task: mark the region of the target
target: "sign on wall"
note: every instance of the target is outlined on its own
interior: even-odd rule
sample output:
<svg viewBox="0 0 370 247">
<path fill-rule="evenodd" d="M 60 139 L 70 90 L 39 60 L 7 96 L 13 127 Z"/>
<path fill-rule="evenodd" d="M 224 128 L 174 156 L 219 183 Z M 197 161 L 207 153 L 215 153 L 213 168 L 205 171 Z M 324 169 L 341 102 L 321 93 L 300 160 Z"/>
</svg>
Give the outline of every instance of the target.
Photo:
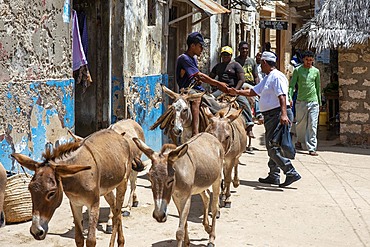
<svg viewBox="0 0 370 247">
<path fill-rule="evenodd" d="M 287 30 L 288 28 L 288 22 L 284 21 L 278 21 L 264 20 L 260 20 L 259 27 L 263 29 L 268 29 L 283 30 Z"/>
</svg>

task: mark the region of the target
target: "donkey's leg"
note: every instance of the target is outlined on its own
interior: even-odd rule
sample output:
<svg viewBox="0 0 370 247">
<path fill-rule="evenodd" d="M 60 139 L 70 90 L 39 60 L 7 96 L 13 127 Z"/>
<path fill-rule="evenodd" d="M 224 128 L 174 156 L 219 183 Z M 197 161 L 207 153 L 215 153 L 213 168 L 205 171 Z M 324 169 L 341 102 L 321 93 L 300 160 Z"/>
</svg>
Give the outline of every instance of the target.
<svg viewBox="0 0 370 247">
<path fill-rule="evenodd" d="M 70 200 L 70 205 L 74 220 L 75 228 L 75 242 L 77 247 L 82 247 L 84 246 L 83 227 L 83 221 L 82 206 L 78 206 L 74 205 Z"/>
<path fill-rule="evenodd" d="M 223 170 L 224 174 L 224 183 L 223 196 L 225 196 L 225 202 L 224 200 L 225 205 L 223 206 L 226 208 L 230 208 L 231 206 L 231 204 L 230 195 L 231 197 L 230 188 L 232 178 L 233 160 L 230 161 L 227 161 Z"/>
<path fill-rule="evenodd" d="M 203 191 L 200 195 L 202 199 L 203 203 L 203 224 L 205 231 L 209 234 L 211 232 L 211 228 L 209 224 L 208 214 L 209 212 L 209 208 L 210 198 L 206 191 Z"/>
<path fill-rule="evenodd" d="M 179 215 L 179 225 L 176 234 L 177 243 L 177 247 L 182 247 L 184 243 L 184 246 L 186 247 L 190 246 L 190 242 L 186 226 L 188 216 L 190 208 L 191 202 L 191 194 L 183 194 L 179 197 L 174 194 L 173 197 L 174 202 L 177 208 Z"/>
<path fill-rule="evenodd" d="M 113 226 L 112 220 L 113 216 L 113 212 L 112 211 L 114 207 L 115 209 L 115 197 L 113 192 L 112 191 L 110 192 L 104 196 L 105 198 L 105 199 L 109 205 L 110 206 L 108 220 L 106 227 L 106 233 L 112 233 L 112 224 Z"/>
<path fill-rule="evenodd" d="M 117 244 L 118 242 L 118 247 L 123 247 L 125 243 L 124 235 L 123 234 L 122 223 L 121 210 L 123 203 L 127 187 L 127 181 L 125 178 L 119 185 L 116 189 L 116 207 L 114 207 L 113 212 L 113 230 L 112 235 L 110 241 L 110 247 L 114 247 L 114 242 L 116 234 L 117 233 L 118 233 Z"/>
<path fill-rule="evenodd" d="M 99 216 L 99 212 L 100 208 L 99 205 L 100 199 L 99 194 L 95 199 L 93 203 L 90 208 L 89 213 L 89 218 L 88 233 L 86 243 L 86 247 L 95 247 L 96 245 L 96 227 L 98 222 Z"/>
<path fill-rule="evenodd" d="M 132 170 L 129 178 L 130 182 L 130 193 L 127 205 L 124 205 L 123 217 L 124 216 L 129 216 L 131 211 L 131 207 L 136 207 L 138 206 L 138 202 L 136 194 L 137 176 L 138 172 Z"/>
<path fill-rule="evenodd" d="M 211 230 L 209 233 L 209 242 L 207 246 L 208 247 L 214 247 L 215 245 L 215 241 L 216 235 L 215 237 L 216 229 L 216 224 L 217 214 L 219 211 L 218 203 L 218 199 L 220 191 L 221 183 L 221 177 L 219 177 L 212 185 L 212 192 L 213 190 L 212 199 L 211 209 L 212 213 L 212 223 Z"/>
<path fill-rule="evenodd" d="M 239 187 L 240 183 L 239 176 L 238 178 L 238 173 L 239 157 L 241 156 L 237 157 L 235 160 L 231 161 L 234 163 L 234 177 L 232 183 L 233 181 L 233 185 L 235 189 L 236 188 Z"/>
</svg>

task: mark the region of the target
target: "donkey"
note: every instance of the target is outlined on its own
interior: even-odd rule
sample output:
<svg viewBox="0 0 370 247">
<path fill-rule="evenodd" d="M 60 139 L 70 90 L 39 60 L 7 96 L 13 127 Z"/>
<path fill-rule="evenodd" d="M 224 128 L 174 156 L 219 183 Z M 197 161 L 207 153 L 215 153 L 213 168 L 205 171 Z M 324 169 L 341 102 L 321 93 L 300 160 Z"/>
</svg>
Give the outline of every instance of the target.
<svg viewBox="0 0 370 247">
<path fill-rule="evenodd" d="M 218 199 L 220 191 L 222 166 L 223 166 L 224 152 L 222 145 L 215 137 L 207 133 L 200 133 L 192 138 L 184 144 L 178 147 L 172 144 L 165 144 L 159 153 L 155 152 L 143 142 L 136 138 L 133 139 L 137 145 L 152 162 L 148 177 L 151 182 L 155 208 L 153 212 L 153 217 L 159 222 L 165 222 L 167 219 L 167 207 L 172 197 L 179 213 L 179 226 L 176 233 L 177 247 L 190 246 L 187 221 L 191 203 L 191 195 L 200 194 L 203 202 L 203 225 L 205 230 L 209 235 L 209 240 L 208 247 L 214 247 L 215 236 L 216 216 L 218 213 Z M 213 191 L 211 208 L 212 214 L 212 224 L 209 226 L 208 214 L 209 210 L 210 198 L 206 191 L 211 186 Z"/>
<path fill-rule="evenodd" d="M 144 168 L 141 161 L 141 157 L 142 153 L 140 149 L 139 150 L 132 140 L 133 137 L 136 137 L 140 139 L 145 142 L 144 132 L 142 128 L 138 123 L 133 120 L 129 119 L 124 119 L 126 120 L 121 120 L 109 126 L 108 129 L 114 130 L 118 133 L 121 134 L 125 133 L 124 137 L 127 141 L 134 156 L 134 158 L 132 166 L 137 168 L 131 171 L 129 179 L 130 183 L 130 195 L 127 204 L 122 207 L 126 210 L 123 211 L 123 216 L 129 216 L 131 211 L 131 207 L 137 207 L 139 202 L 137 198 L 136 192 L 136 188 L 137 178 L 138 171 L 142 171 Z M 110 213 L 109 219 L 107 226 L 106 232 L 111 233 L 112 229 L 111 227 L 112 225 L 111 219 L 112 215 Z M 70 131 L 68 131 L 70 135 L 74 138 L 75 141 L 83 141 L 83 138 L 78 136 L 74 134 Z"/>
<path fill-rule="evenodd" d="M 174 92 L 166 87 L 167 86 L 162 85 L 162 89 L 168 96 L 174 100 L 172 104 L 175 112 L 174 116 L 174 120 L 173 124 L 174 124 L 172 131 L 177 136 L 181 136 L 181 142 L 184 143 L 192 137 L 192 121 L 191 104 L 190 106 L 191 101 L 197 100 L 201 98 L 205 93 L 185 94 L 179 94 Z M 200 126 L 199 132 L 203 132 L 206 126 Z"/>
<path fill-rule="evenodd" d="M 0 162 L 0 228 L 5 226 L 5 217 L 3 209 L 4 204 L 5 188 L 6 190 L 7 176 L 6 171 L 2 164 Z"/>
<path fill-rule="evenodd" d="M 64 144 L 51 151 L 47 149 L 43 156 L 44 162 L 36 162 L 27 156 L 17 153 L 11 155 L 23 166 L 35 172 L 29 185 L 32 201 L 32 223 L 30 231 L 36 240 L 44 240 L 48 231 L 48 224 L 55 211 L 61 204 L 64 192 L 69 199 L 75 225 L 75 242 L 77 247 L 84 246 L 82 219 L 82 207 L 87 206 L 89 214 L 89 223 L 86 247 L 96 246 L 96 227 L 99 216 L 99 202 L 100 196 L 104 195 L 113 212 L 113 230 L 109 245 L 113 247 L 117 232 L 118 234 L 117 242 L 119 247 L 124 246 L 124 238 L 122 226 L 121 210 L 129 176 L 130 169 L 134 156 L 127 141 L 114 130 L 106 129 L 94 133 L 82 141 Z M 112 192 L 116 188 L 116 197 Z"/>
<path fill-rule="evenodd" d="M 238 168 L 239 158 L 245 149 L 247 141 L 247 136 L 245 130 L 245 122 L 241 116 L 242 109 L 236 110 L 232 108 L 228 109 L 223 109 L 214 116 L 207 108 L 205 110 L 206 114 L 210 121 L 210 123 L 205 131 L 213 135 L 221 142 L 225 152 L 225 161 L 223 170 L 224 178 L 223 189 L 222 187 L 221 205 L 227 208 L 231 208 L 230 191 L 231 180 L 236 189 L 240 183 L 238 176 Z M 234 168 L 234 177 L 232 181 L 232 171 Z M 230 114 L 229 114 L 225 111 L 230 111 Z"/>
</svg>

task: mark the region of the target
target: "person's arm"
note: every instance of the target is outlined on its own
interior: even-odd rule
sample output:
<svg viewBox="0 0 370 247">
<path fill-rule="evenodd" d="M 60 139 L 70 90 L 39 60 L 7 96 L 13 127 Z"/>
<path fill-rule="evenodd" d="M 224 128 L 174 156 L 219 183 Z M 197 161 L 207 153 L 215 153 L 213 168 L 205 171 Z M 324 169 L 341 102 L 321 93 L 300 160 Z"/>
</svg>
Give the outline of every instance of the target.
<svg viewBox="0 0 370 247">
<path fill-rule="evenodd" d="M 315 83 L 316 91 L 318 99 L 318 102 L 320 106 L 322 105 L 321 98 L 321 88 L 320 73 L 318 69 L 317 71 L 317 75 L 315 79 Z"/>
<path fill-rule="evenodd" d="M 217 72 L 217 65 L 219 64 L 216 64 L 212 69 L 209 75 L 212 79 L 215 79 L 217 75 L 216 70 Z"/>
<path fill-rule="evenodd" d="M 259 79 L 257 65 L 256 61 L 253 59 L 253 69 L 252 73 L 254 78 L 254 82 L 256 86 L 259 82 Z"/>
<path fill-rule="evenodd" d="M 229 88 L 229 94 L 234 95 L 240 95 L 248 97 L 252 97 L 257 96 L 256 92 L 252 89 L 239 89 L 241 90 L 234 88 Z"/>
<path fill-rule="evenodd" d="M 211 86 L 215 86 L 221 91 L 225 93 L 227 93 L 229 92 L 228 85 L 226 83 L 222 82 L 220 82 L 216 80 L 201 72 L 198 72 L 196 76 L 203 82 L 210 84 Z"/>
<path fill-rule="evenodd" d="M 290 124 L 290 121 L 287 115 L 286 97 L 287 96 L 283 94 L 281 94 L 283 95 L 279 95 L 278 97 L 281 109 L 281 113 L 280 122 L 282 125 L 286 125 Z"/>
<path fill-rule="evenodd" d="M 298 82 L 298 70 L 296 67 L 293 71 L 293 74 L 289 84 L 288 94 L 288 98 L 290 102 L 291 107 L 292 105 L 292 97 L 294 93 L 296 83 Z"/>
<path fill-rule="evenodd" d="M 237 74 L 238 80 L 237 85 L 234 87 L 237 89 L 243 88 L 242 87 L 245 82 L 245 73 L 243 67 L 237 62 L 235 62 L 235 73 Z"/>
</svg>

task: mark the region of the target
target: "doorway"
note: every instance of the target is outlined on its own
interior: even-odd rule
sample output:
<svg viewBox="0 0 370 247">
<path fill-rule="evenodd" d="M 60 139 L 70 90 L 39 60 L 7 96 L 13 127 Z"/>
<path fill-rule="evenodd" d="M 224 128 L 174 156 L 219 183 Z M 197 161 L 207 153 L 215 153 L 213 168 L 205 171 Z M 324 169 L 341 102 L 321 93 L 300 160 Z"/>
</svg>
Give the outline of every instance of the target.
<svg viewBox="0 0 370 247">
<path fill-rule="evenodd" d="M 90 87 L 84 87 L 84 84 L 75 84 L 75 133 L 80 136 L 84 137 L 98 130 L 109 126 L 109 89 L 110 91 L 109 82 L 110 78 L 108 73 L 109 69 L 109 26 L 110 22 L 109 15 L 109 1 L 99 0 L 92 1 L 90 0 L 73 0 L 73 8 L 76 12 L 79 19 L 80 31 L 83 22 L 86 25 L 84 37 L 83 39 L 87 45 L 86 57 L 88 62 L 88 67 L 92 80 Z"/>
</svg>

